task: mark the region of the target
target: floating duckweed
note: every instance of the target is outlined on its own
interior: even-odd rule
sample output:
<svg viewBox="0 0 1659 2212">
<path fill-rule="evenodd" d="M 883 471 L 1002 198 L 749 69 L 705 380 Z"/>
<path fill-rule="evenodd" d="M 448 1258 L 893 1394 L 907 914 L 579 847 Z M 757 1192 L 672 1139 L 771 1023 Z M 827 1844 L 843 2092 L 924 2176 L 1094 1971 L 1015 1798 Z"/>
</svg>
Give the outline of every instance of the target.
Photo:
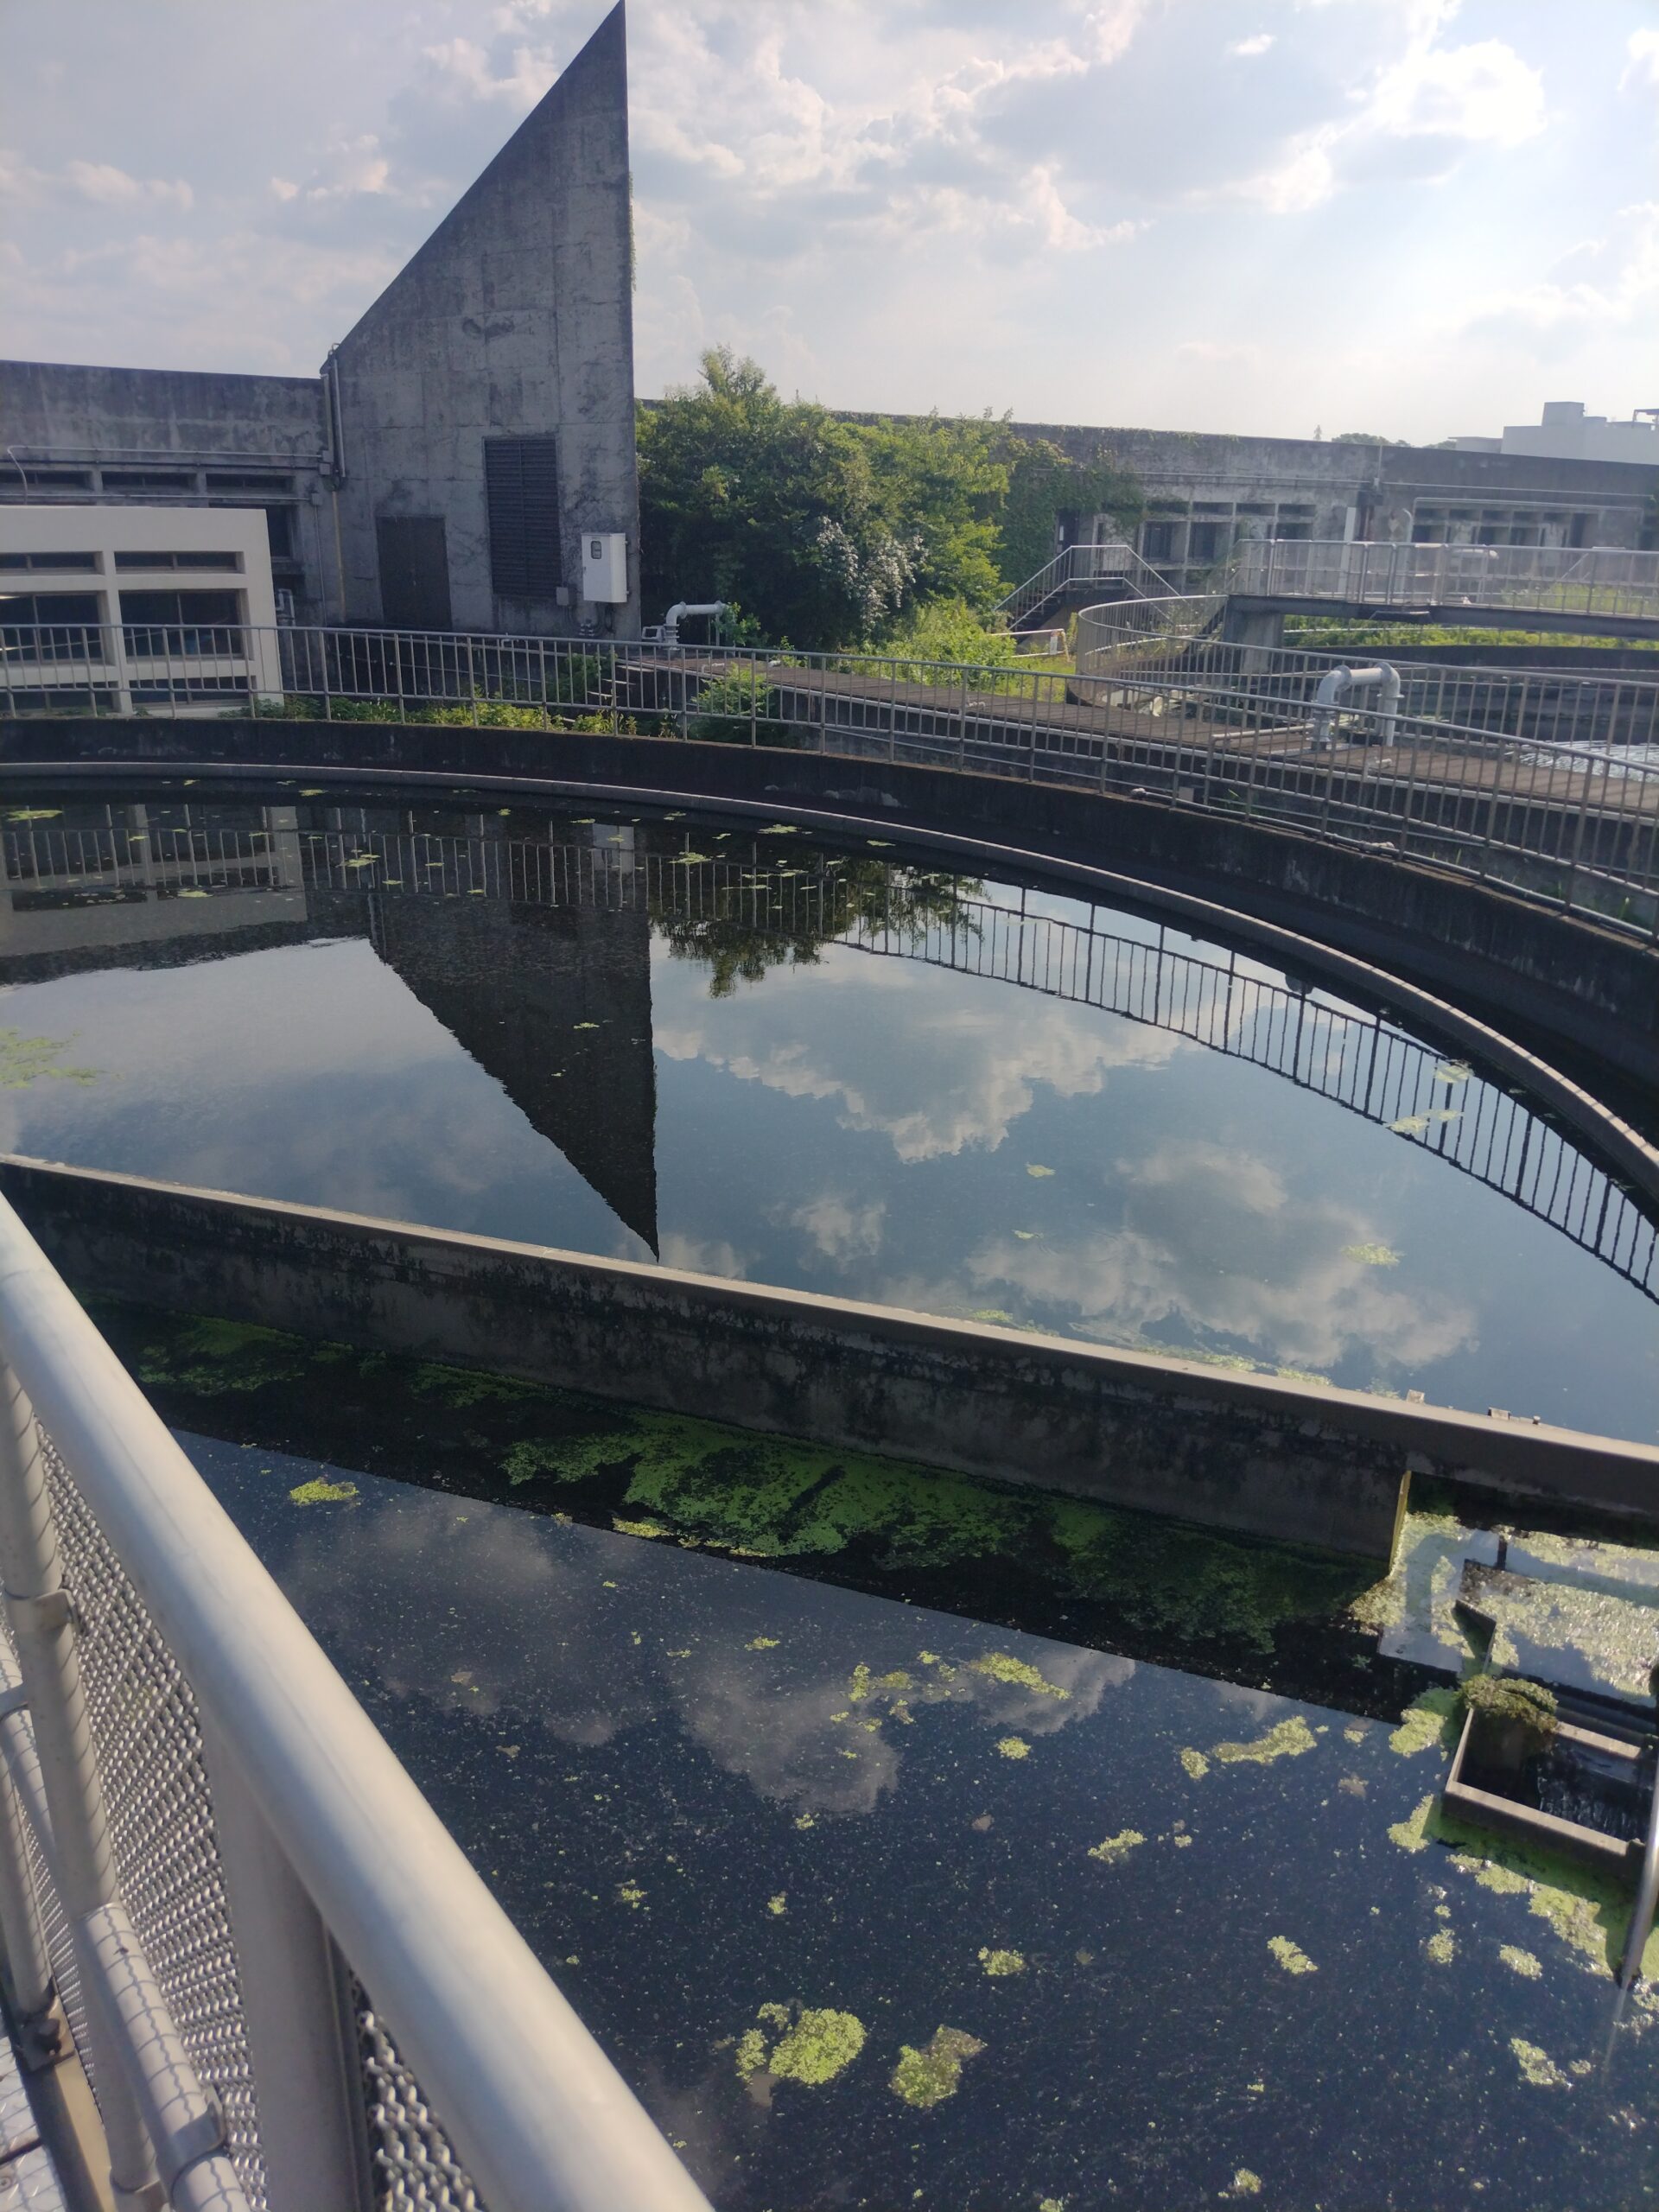
<svg viewBox="0 0 1659 2212">
<path fill-rule="evenodd" d="M 1014 1950 L 982 1948 L 977 1955 L 988 1976 L 1001 1978 L 1019 1974 L 1026 1970 L 1026 1961 L 1021 1954 Z"/>
<path fill-rule="evenodd" d="M 768 2064 L 772 2075 L 810 2086 L 821 2086 L 835 2078 L 859 2056 L 867 2037 L 863 2024 L 852 2013 L 831 2009 L 804 2008 L 772 2047 Z M 774 2005 L 760 2007 L 760 2018 L 784 2025 L 789 2018 L 785 2009 Z"/>
<path fill-rule="evenodd" d="M 856 1665 L 847 1694 L 853 1702 L 864 1701 L 874 1692 L 895 1694 L 908 1691 L 913 1687 L 911 1676 L 905 1670 L 896 1669 L 880 1676 L 873 1676 L 867 1663 L 861 1662 Z"/>
<path fill-rule="evenodd" d="M 60 1065 L 54 1058 L 70 1040 L 25 1037 L 16 1028 L 0 1028 L 0 1088 L 22 1088 L 41 1078 L 54 1078 L 88 1084 L 97 1079 L 97 1070 Z"/>
<path fill-rule="evenodd" d="M 613 1516 L 612 1527 L 616 1532 L 640 1538 L 658 1538 L 667 1535 L 670 1532 L 659 1523 L 649 1521 L 636 1521 Z"/>
<path fill-rule="evenodd" d="M 1004 1653 L 996 1652 L 980 1656 L 968 1662 L 970 1669 L 1001 1683 L 1022 1688 L 1062 1700 L 1069 1699 L 1071 1691 L 1046 1680 L 1035 1667 Z"/>
<path fill-rule="evenodd" d="M 767 2053 L 766 2037 L 763 2031 L 757 2027 L 747 2031 L 739 2041 L 736 2051 L 736 2068 L 740 2079 L 746 2083 L 766 2066 Z"/>
<path fill-rule="evenodd" d="M 1410 1815 L 1404 1821 L 1391 1825 L 1387 1831 L 1390 1840 L 1402 1849 L 1415 1853 L 1427 1848 L 1429 1840 L 1427 1826 L 1436 1802 L 1431 1794 L 1422 1799 Z"/>
<path fill-rule="evenodd" d="M 1088 1854 L 1090 1858 L 1109 1865 L 1119 1863 L 1135 1848 L 1143 1844 L 1146 1840 L 1142 1834 L 1131 1828 L 1127 1828 L 1115 1836 L 1108 1838 L 1089 1850 Z"/>
<path fill-rule="evenodd" d="M 1223 1764 L 1254 1763 L 1266 1764 L 1281 1758 L 1301 1755 L 1316 1748 L 1317 1739 L 1303 1718 L 1295 1714 L 1268 1732 L 1264 1736 L 1248 1743 L 1228 1742 L 1214 1746 L 1212 1757 Z"/>
<path fill-rule="evenodd" d="M 922 2050 L 904 2044 L 889 2084 L 893 2091 L 913 2107 L 926 2109 L 957 2093 L 963 2062 L 984 2051 L 985 2044 L 963 2031 L 941 2025 Z"/>
<path fill-rule="evenodd" d="M 798 1830 L 809 1830 L 816 1825 L 816 1818 L 811 1813 L 806 1812 L 797 1815 L 793 1824 Z"/>
<path fill-rule="evenodd" d="M 1516 1946 L 1506 1944 L 1500 1947 L 1499 1956 L 1502 1961 L 1513 1971 L 1524 1979 L 1539 1979 L 1542 1971 L 1541 1963 L 1535 1955 Z"/>
<path fill-rule="evenodd" d="M 1023 1759 L 1029 1755 L 1030 1745 L 1026 1740 L 1017 1736 L 1008 1736 L 999 1740 L 995 1746 L 996 1751 L 1007 1759 Z"/>
<path fill-rule="evenodd" d="M 1281 1935 L 1268 1939 L 1268 1948 L 1286 1973 L 1298 1976 L 1316 1973 L 1319 1969 L 1313 1961 L 1290 1939 Z"/>
<path fill-rule="evenodd" d="M 1235 2198 L 1260 2195 L 1262 2186 L 1262 2178 L 1249 2169 L 1242 2167 L 1234 2171 L 1230 2193 Z"/>
<path fill-rule="evenodd" d="M 646 1894 L 643 1888 L 631 1882 L 618 1885 L 616 1893 L 618 1901 L 633 1910 L 638 1910 L 643 1904 Z"/>
<path fill-rule="evenodd" d="M 1569 2077 L 1552 2061 L 1542 2049 L 1516 2036 L 1510 2039 L 1510 2047 L 1516 2059 L 1524 2079 L 1532 2085 L 1542 2088 L 1570 2086 Z"/>
<path fill-rule="evenodd" d="M 1027 1163 L 1026 1169 L 1027 1175 L 1034 1179 L 1042 1179 L 1052 1177 L 1055 1172 L 1052 1168 L 1044 1165 Z"/>
<path fill-rule="evenodd" d="M 779 1892 L 768 1898 L 766 1909 L 769 1914 L 775 1916 L 781 1916 L 786 1912 L 786 1892 Z"/>
<path fill-rule="evenodd" d="M 1400 1264 L 1401 1255 L 1387 1244 L 1379 1243 L 1359 1243 L 1342 1247 L 1342 1256 L 1360 1264 L 1372 1267 L 1392 1268 Z"/>
<path fill-rule="evenodd" d="M 1390 1750 L 1403 1757 L 1410 1757 L 1427 1750 L 1450 1747 L 1448 1738 L 1452 1729 L 1459 1700 L 1456 1689 L 1437 1688 L 1426 1692 L 1404 1711 L 1400 1726 L 1392 1732 L 1389 1739 Z"/>
<path fill-rule="evenodd" d="M 1425 1948 L 1429 1961 L 1439 1965 L 1452 1963 L 1456 1953 L 1455 1938 L 1447 1929 L 1438 1929 L 1427 1939 Z"/>
<path fill-rule="evenodd" d="M 348 1481 L 333 1482 L 319 1476 L 290 1490 L 289 1495 L 292 1502 L 302 1505 L 321 1503 L 340 1503 L 354 1499 L 358 1495 L 357 1485 Z"/>
<path fill-rule="evenodd" d="M 1450 1085 L 1459 1085 L 1468 1081 L 1473 1072 L 1468 1065 L 1460 1061 L 1448 1061 L 1437 1065 L 1433 1072 L 1433 1081 Z"/>
<path fill-rule="evenodd" d="M 1188 1776 L 1194 1780 L 1204 1778 L 1208 1774 L 1210 1761 L 1204 1753 L 1192 1747 L 1184 1747 L 1179 1753 L 1180 1763 Z"/>
<path fill-rule="evenodd" d="M 746 1648 L 751 1650 L 759 1651 L 779 1648 L 779 1639 L 763 1636 L 757 1636 L 750 1640 Z"/>
</svg>

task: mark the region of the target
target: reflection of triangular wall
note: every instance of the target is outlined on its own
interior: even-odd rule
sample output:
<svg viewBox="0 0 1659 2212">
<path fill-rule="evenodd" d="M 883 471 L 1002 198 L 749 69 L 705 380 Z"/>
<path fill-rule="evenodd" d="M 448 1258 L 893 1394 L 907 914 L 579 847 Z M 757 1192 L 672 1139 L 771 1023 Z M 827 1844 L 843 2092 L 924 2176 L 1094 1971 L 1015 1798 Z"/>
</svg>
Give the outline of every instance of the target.
<svg viewBox="0 0 1659 2212">
<path fill-rule="evenodd" d="M 377 901 L 372 938 L 378 953 L 633 1232 L 656 1252 L 658 1239 L 649 921 L 645 912 L 540 908 L 498 903 L 385 897 Z"/>
</svg>

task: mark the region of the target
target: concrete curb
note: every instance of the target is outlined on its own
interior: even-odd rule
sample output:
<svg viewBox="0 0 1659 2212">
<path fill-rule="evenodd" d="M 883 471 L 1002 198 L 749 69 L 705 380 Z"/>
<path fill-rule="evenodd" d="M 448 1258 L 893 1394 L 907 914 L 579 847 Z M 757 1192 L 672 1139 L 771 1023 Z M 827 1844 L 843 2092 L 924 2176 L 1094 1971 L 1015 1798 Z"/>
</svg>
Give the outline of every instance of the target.
<svg viewBox="0 0 1659 2212">
<path fill-rule="evenodd" d="M 0 1185 L 72 1285 L 149 1303 L 493 1370 L 848 1450 L 909 1456 L 936 1466 L 1175 1516 L 1240 1534 L 1386 1560 L 1391 1556 L 1407 1474 L 1414 1472 L 1637 1516 L 1659 1512 L 1659 1448 L 1215 1368 L 1158 1356 L 485 1237 L 12 1157 L 0 1158 Z"/>
</svg>

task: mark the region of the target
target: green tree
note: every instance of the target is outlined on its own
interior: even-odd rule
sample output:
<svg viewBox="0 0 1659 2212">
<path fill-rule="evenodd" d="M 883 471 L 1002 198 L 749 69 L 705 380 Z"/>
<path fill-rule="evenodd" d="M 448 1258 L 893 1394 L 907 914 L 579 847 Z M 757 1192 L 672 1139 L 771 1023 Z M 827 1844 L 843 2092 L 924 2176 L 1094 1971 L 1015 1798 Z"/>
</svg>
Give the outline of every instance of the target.
<svg viewBox="0 0 1659 2212">
<path fill-rule="evenodd" d="M 769 639 L 831 644 L 872 634 L 901 606 L 912 582 L 918 548 L 896 536 L 881 512 L 869 460 L 855 430 L 813 404 L 785 402 L 758 365 L 723 347 L 704 353 L 699 384 L 671 391 L 659 406 L 640 410 L 639 437 L 644 594 L 648 608 L 664 607 L 681 598 L 734 601 Z"/>
<path fill-rule="evenodd" d="M 968 620 L 986 617 L 1003 594 L 1051 557 L 1059 515 L 1110 513 L 1126 529 L 1143 507 L 1138 481 L 1102 450 L 1078 462 L 1046 441 L 1021 440 L 995 417 L 846 420 L 812 403 L 784 400 L 759 365 L 721 346 L 704 353 L 699 381 L 639 410 L 644 596 L 652 613 L 679 600 L 722 599 L 741 607 L 745 640 L 830 649 L 884 645 L 937 605 L 964 611 Z"/>
</svg>

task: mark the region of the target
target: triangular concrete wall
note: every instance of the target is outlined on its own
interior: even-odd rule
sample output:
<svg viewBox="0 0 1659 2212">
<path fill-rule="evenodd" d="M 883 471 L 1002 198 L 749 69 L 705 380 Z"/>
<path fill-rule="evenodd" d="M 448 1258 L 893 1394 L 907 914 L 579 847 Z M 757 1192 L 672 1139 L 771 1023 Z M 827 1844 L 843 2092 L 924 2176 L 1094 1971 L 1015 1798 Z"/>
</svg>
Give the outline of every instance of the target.
<svg viewBox="0 0 1659 2212">
<path fill-rule="evenodd" d="M 581 540 L 585 531 L 626 531 L 637 595 L 638 499 L 634 454 L 626 10 L 619 3 L 443 222 L 337 347 L 330 368 L 337 385 L 345 483 L 340 501 L 347 619 L 384 620 L 377 532 L 380 519 L 436 518 L 443 523 L 448 602 L 454 627 L 575 634 L 581 624 Z M 547 434 L 557 440 L 562 567 L 571 604 L 505 600 L 493 588 L 485 490 L 484 438 Z M 637 627 L 637 601 L 614 613 L 620 634 Z"/>
</svg>

